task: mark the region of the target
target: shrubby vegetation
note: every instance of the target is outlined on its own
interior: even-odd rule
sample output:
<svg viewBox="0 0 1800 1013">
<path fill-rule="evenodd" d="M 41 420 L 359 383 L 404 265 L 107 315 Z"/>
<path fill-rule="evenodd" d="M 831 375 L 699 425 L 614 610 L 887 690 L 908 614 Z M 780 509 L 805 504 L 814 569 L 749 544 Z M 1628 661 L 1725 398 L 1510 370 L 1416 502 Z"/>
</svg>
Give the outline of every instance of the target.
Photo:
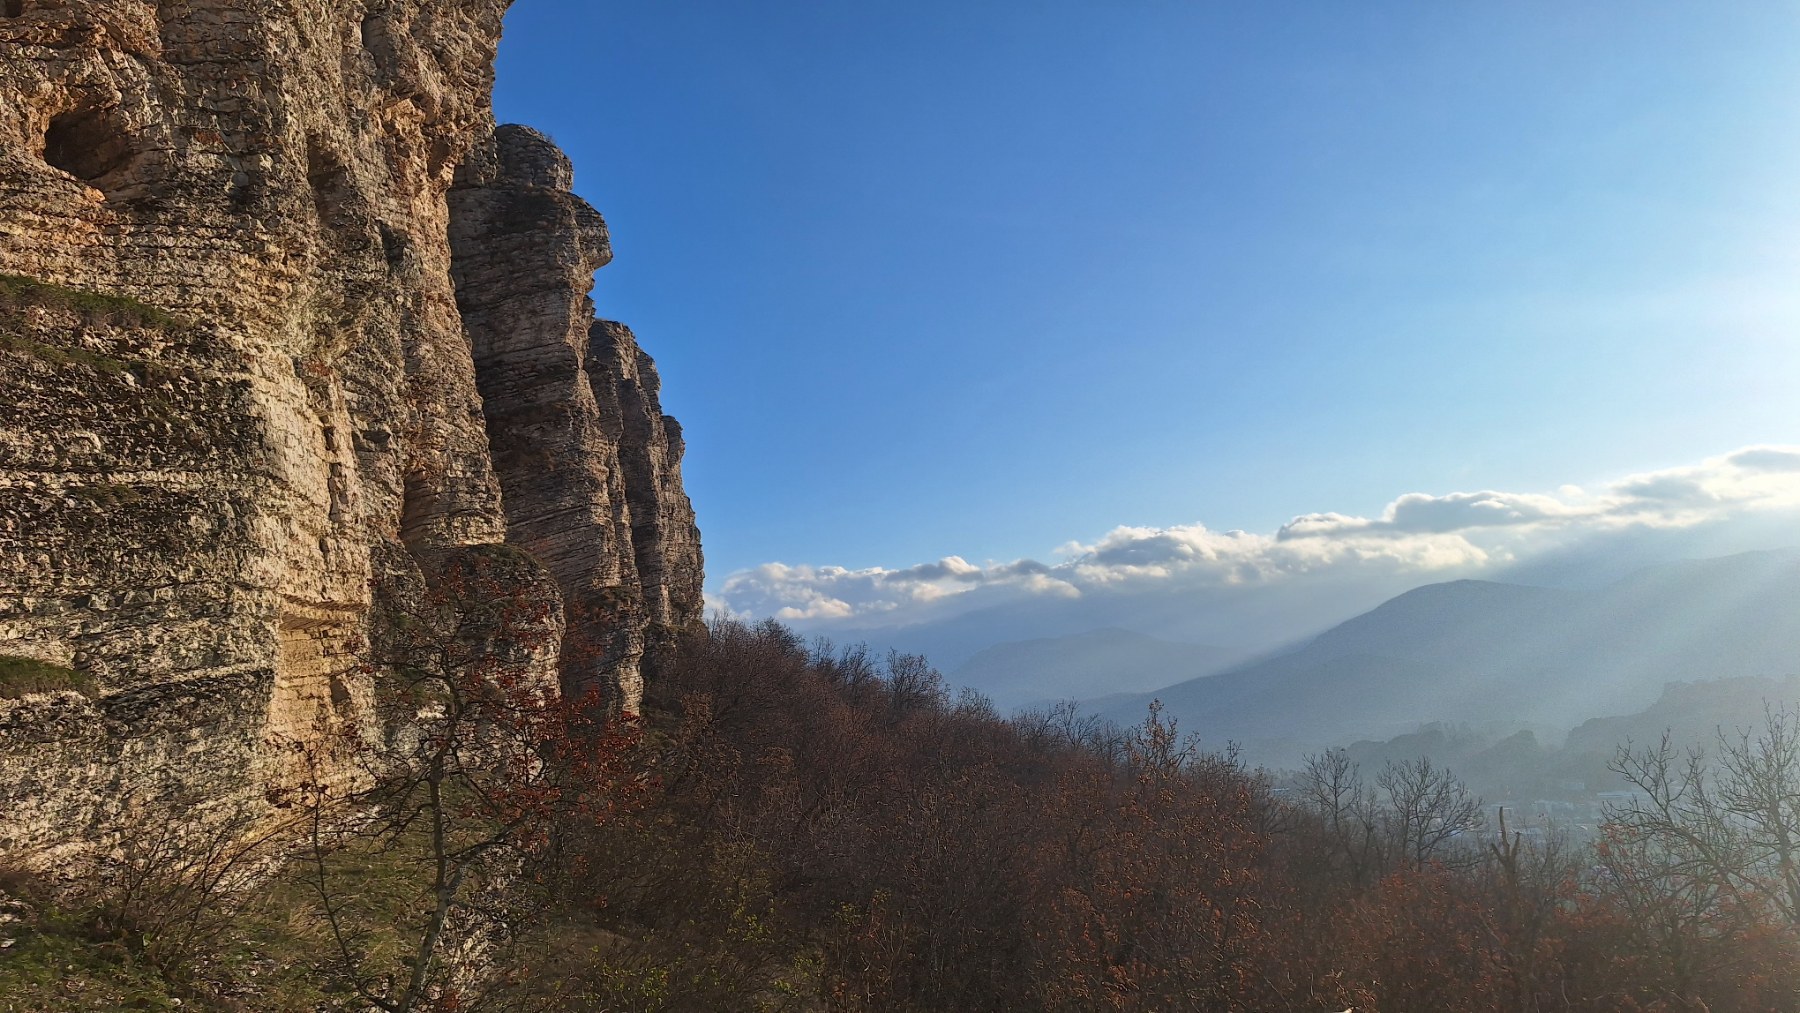
<svg viewBox="0 0 1800 1013">
<path fill-rule="evenodd" d="M 1485 1009 L 1782 1009 L 1800 998 L 1800 937 L 1785 916 L 1779 859 L 1723 895 L 1702 885 L 1718 877 L 1622 814 L 1597 850 L 1483 824 L 1478 804 L 1451 773 L 1426 761 L 1391 764 L 1366 776 L 1339 753 L 1313 758 L 1297 792 L 1280 792 L 1227 751 L 1202 750 L 1153 710 L 1139 727 L 1115 729 L 1064 706 L 1002 720 L 977 697 L 951 695 L 921 659 L 804 645 L 782 627 L 724 624 L 693 646 L 656 690 L 654 725 L 666 728 L 651 841 L 615 842 L 602 865 L 622 871 L 593 923 L 616 937 L 595 972 L 659 982 L 665 1010 L 749 1007 L 850 1010 Z M 1754 781 L 1800 774 L 1765 762 L 1736 762 Z M 1687 922 L 1647 921 L 1653 902 L 1677 906 Z"/>
<path fill-rule="evenodd" d="M 587 707 L 547 711 L 513 691 L 483 695 L 441 675 L 476 664 L 411 668 L 441 718 L 517 730 L 538 755 L 479 770 L 414 763 L 356 802 L 378 813 L 359 837 L 333 840 L 283 871 L 200 956 L 86 921 L 88 938 L 119 938 L 120 967 L 150 966 L 185 989 L 189 1008 L 228 1007 L 248 967 L 277 982 L 236 1007 L 560 1010 L 1384 1010 L 1775 1010 L 1800 1003 L 1800 934 L 1793 912 L 1800 776 L 1792 716 L 1772 714 L 1769 734 L 1727 742 L 1717 765 L 1653 750 L 1621 752 L 1617 766 L 1645 787 L 1645 802 L 1617 814 L 1595 846 L 1526 838 L 1505 822 L 1489 827 L 1456 776 L 1424 759 L 1365 774 L 1341 752 L 1314 757 L 1295 788 L 1280 790 L 1229 752 L 1203 750 L 1153 709 L 1138 727 L 1113 728 L 1064 706 L 1003 719 L 980 696 L 951 693 L 922 658 L 806 644 L 782 626 L 723 623 L 692 639 L 653 686 L 642 722 L 592 725 Z M 479 916 L 489 974 L 480 988 L 458 980 L 424 934 Z M 463 845 L 484 849 L 479 881 L 509 881 L 505 896 L 447 884 Z M 425 761 L 457 741 L 442 722 L 415 743 Z M 359 910 L 350 938 L 332 926 L 331 905 Z"/>
</svg>

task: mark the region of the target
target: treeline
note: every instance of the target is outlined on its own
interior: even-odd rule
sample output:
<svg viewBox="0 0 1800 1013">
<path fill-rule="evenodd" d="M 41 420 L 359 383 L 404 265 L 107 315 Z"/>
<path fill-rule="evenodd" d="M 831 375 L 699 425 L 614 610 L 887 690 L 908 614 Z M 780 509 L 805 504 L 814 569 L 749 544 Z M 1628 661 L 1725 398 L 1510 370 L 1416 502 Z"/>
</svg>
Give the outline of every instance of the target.
<svg viewBox="0 0 1800 1013">
<path fill-rule="evenodd" d="M 1779 791 L 1800 792 L 1800 759 L 1791 740 L 1744 744 L 1738 789 L 1767 788 L 1768 820 L 1730 814 L 1760 802 L 1726 795 L 1704 766 L 1674 771 L 1668 753 L 1621 754 L 1620 764 L 1650 789 L 1642 808 L 1617 820 L 1591 849 L 1482 825 L 1479 807 L 1450 773 L 1421 760 L 1364 776 L 1339 753 L 1314 758 L 1300 791 L 1279 792 L 1228 753 L 1201 749 L 1153 710 L 1140 727 L 1115 729 L 1063 707 L 1004 719 L 977 695 L 951 693 L 922 658 L 808 644 L 780 625 L 721 623 L 688 644 L 676 665 L 654 682 L 645 752 L 654 788 L 640 807 L 593 830 L 582 867 L 593 871 L 582 925 L 590 942 L 534 970 L 569 1009 L 1088 1010 L 1768 1010 L 1800 1008 L 1799 880 L 1779 832 L 1800 820 Z M 1770 745 L 1792 765 L 1769 767 Z"/>
</svg>

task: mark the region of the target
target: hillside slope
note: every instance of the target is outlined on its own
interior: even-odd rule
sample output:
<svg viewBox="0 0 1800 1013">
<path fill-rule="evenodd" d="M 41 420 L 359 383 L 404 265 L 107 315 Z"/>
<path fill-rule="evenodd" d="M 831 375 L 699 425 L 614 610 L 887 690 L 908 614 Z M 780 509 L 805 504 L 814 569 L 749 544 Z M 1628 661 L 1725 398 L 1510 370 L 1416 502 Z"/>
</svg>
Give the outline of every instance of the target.
<svg viewBox="0 0 1800 1013">
<path fill-rule="evenodd" d="M 982 691 L 1003 708 L 1050 700 L 1091 697 L 1104 693 L 1140 691 L 1167 682 L 1172 675 L 1199 676 L 1215 672 L 1242 655 L 1220 647 L 1169 642 L 1123 629 L 1106 628 L 1067 636 L 1008 642 L 983 649 L 948 675 L 952 682 Z"/>
<path fill-rule="evenodd" d="M 1149 701 L 1157 698 L 1184 726 L 1214 741 L 1233 738 L 1265 762 L 1287 762 L 1304 752 L 1363 737 L 1386 738 L 1428 721 L 1464 722 L 1483 727 L 1567 728 L 1593 714 L 1634 712 L 1651 704 L 1667 682 L 1751 676 L 1780 677 L 1800 668 L 1800 552 L 1776 551 L 1651 567 L 1596 591 L 1577 591 L 1463 580 L 1420 587 L 1323 633 L 1295 652 L 1104 704 L 1103 713 L 1123 721 L 1138 720 Z"/>
</svg>

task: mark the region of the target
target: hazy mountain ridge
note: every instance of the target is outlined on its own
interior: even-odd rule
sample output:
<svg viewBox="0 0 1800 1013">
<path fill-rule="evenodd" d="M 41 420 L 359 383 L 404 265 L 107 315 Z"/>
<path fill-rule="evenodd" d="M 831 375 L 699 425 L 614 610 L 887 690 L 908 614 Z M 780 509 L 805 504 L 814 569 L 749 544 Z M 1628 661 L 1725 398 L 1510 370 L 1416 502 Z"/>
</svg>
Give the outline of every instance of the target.
<svg viewBox="0 0 1800 1013">
<path fill-rule="evenodd" d="M 1435 720 L 1560 731 L 1593 714 L 1634 712 L 1649 705 L 1666 684 L 1734 677 L 1781 677 L 1800 669 L 1800 551 L 1780 550 L 1648 567 L 1598 590 L 1578 591 L 1484 581 L 1458 581 L 1416 588 L 1317 636 L 1299 650 L 1147 693 L 1107 701 L 1100 712 L 1122 721 L 1138 721 L 1150 699 L 1161 699 L 1168 713 L 1209 740 L 1240 740 L 1254 758 L 1289 763 L 1300 753 L 1357 738 L 1387 738 Z"/>
<path fill-rule="evenodd" d="M 1390 761 L 1404 762 L 1422 756 L 1451 770 L 1474 791 L 1489 800 L 1588 797 L 1595 793 L 1627 787 L 1608 766 L 1622 746 L 1637 749 L 1656 746 L 1666 733 L 1676 750 L 1699 748 L 1716 755 L 1720 733 L 1732 741 L 1741 733 L 1759 734 L 1764 725 L 1765 707 L 1800 704 L 1800 675 L 1777 679 L 1748 677 L 1668 684 L 1652 705 L 1632 713 L 1591 718 L 1573 729 L 1563 742 L 1545 741 L 1527 729 L 1508 734 L 1492 729 L 1434 723 L 1383 741 L 1361 740 L 1340 747 L 1365 773 L 1377 771 Z"/>
<path fill-rule="evenodd" d="M 1567 751 L 1609 751 L 1626 742 L 1638 747 L 1655 745 L 1666 731 L 1674 744 L 1684 748 L 1690 746 L 1711 747 L 1721 732 L 1728 737 L 1762 726 L 1765 705 L 1800 705 L 1800 674 L 1779 679 L 1727 678 L 1705 683 L 1671 683 L 1652 706 L 1634 714 L 1591 718 L 1570 731 L 1563 747 Z"/>
<path fill-rule="evenodd" d="M 1007 642 L 983 649 L 947 675 L 952 682 L 982 691 L 1003 708 L 1047 700 L 1088 697 L 1101 690 L 1119 693 L 1140 692 L 1166 683 L 1171 673 L 1185 673 L 1192 677 L 1207 675 L 1243 658 L 1243 652 L 1212 646 L 1171 642 L 1124 629 L 1104 628 L 1066 636 Z"/>
</svg>

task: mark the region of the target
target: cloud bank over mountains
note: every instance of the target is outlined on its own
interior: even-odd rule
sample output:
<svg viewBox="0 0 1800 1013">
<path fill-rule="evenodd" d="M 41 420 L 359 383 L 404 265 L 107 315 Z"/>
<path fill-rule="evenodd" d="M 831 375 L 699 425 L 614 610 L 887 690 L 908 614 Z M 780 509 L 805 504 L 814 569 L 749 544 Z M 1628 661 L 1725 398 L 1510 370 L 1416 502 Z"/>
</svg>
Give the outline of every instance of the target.
<svg viewBox="0 0 1800 1013">
<path fill-rule="evenodd" d="M 1408 576 L 1420 583 L 1498 573 L 1541 557 L 1573 551 L 1583 542 L 1617 542 L 1627 536 L 1686 533 L 1800 511 L 1800 446 L 1763 445 L 1744 448 L 1691 465 L 1633 475 L 1590 489 L 1568 484 L 1552 492 L 1407 493 L 1393 500 L 1377 518 L 1328 513 L 1301 514 L 1272 533 L 1209 530 L 1204 524 L 1116 528 L 1090 543 L 1072 541 L 1057 549 L 1052 562 L 1029 559 L 977 565 L 957 556 L 899 569 L 800 565 L 773 562 L 725 576 L 710 604 L 718 610 L 753 618 L 770 616 L 811 629 L 896 627 L 928 622 L 990 606 L 1040 599 L 1064 603 L 1098 594 L 1112 596 L 1273 587 L 1303 578 L 1376 579 L 1383 585 Z"/>
</svg>

